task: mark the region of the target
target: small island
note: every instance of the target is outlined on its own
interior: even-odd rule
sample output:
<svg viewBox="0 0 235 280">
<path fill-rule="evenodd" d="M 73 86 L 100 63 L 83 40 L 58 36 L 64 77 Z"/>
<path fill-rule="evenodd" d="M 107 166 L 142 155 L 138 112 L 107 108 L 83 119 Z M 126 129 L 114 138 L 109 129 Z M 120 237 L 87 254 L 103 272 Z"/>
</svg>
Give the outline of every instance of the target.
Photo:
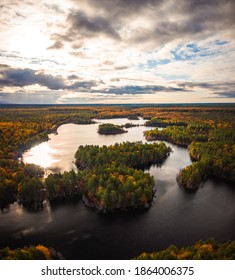
<svg viewBox="0 0 235 280">
<path fill-rule="evenodd" d="M 117 134 L 126 133 L 127 131 L 122 128 L 124 127 L 117 125 L 115 125 L 110 123 L 107 123 L 99 125 L 98 132 L 100 134 L 110 135 Z"/>
<path fill-rule="evenodd" d="M 139 125 L 140 124 L 127 123 L 121 126 L 122 127 L 127 128 L 138 127 Z"/>
<path fill-rule="evenodd" d="M 128 117 L 128 120 L 139 120 L 139 117 L 136 115 L 132 115 Z"/>
</svg>

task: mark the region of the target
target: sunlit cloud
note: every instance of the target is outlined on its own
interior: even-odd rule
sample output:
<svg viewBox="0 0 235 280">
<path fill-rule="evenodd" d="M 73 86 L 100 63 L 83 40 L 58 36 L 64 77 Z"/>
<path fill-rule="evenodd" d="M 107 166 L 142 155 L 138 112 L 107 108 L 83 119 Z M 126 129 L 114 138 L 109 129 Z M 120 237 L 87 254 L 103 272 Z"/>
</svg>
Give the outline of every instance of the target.
<svg viewBox="0 0 235 280">
<path fill-rule="evenodd" d="M 235 35 L 234 31 L 235 23 L 235 2 L 231 0 L 207 0 L 203 1 L 189 0 L 178 1 L 170 0 L 165 1 L 157 0 L 112 0 L 64 0 L 60 1 L 52 0 L 35 1 L 29 0 L 16 1 L 12 0 L 3 0 L 0 7 L 0 11 L 3 16 L 0 21 L 0 38 L 1 42 L 0 51 L 0 103 L 43 103 L 93 103 L 162 102 L 234 102 L 235 44 Z"/>
</svg>

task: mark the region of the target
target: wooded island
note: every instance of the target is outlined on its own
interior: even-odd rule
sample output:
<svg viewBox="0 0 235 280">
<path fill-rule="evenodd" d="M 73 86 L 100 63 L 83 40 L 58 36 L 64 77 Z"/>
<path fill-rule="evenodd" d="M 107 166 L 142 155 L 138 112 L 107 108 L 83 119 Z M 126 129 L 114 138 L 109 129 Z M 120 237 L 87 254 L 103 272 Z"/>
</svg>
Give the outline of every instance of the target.
<svg viewBox="0 0 235 280">
<path fill-rule="evenodd" d="M 105 212 L 119 210 L 138 209 L 150 207 L 154 194 L 154 187 L 155 183 L 153 177 L 141 170 L 153 164 L 161 164 L 172 150 L 163 143 L 143 144 L 140 142 L 133 143 L 127 142 L 126 143 L 100 147 L 92 145 L 88 146 L 80 146 L 75 155 L 75 161 L 79 174 L 80 170 L 85 173 L 83 188 L 81 191 L 83 195 L 83 199 L 88 206 L 95 208 L 101 212 Z"/>
<path fill-rule="evenodd" d="M 126 133 L 127 131 L 122 128 L 124 127 L 117 125 L 116 125 L 109 123 L 105 123 L 107 124 L 103 124 L 99 125 L 98 132 L 100 134 L 104 134 L 108 135 L 111 134 L 115 134 Z"/>
</svg>

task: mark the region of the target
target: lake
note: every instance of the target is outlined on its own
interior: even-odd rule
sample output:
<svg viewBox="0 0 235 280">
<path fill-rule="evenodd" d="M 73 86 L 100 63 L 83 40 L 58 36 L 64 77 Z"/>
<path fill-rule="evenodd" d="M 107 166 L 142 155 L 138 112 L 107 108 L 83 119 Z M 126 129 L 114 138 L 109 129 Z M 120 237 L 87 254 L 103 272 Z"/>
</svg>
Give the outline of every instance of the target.
<svg viewBox="0 0 235 280">
<path fill-rule="evenodd" d="M 44 209 L 38 212 L 30 211 L 15 203 L 7 210 L 0 214 L 1 247 L 7 246 L 14 247 L 35 244 L 41 244 L 52 247 L 61 252 L 66 259 L 130 259 L 144 251 L 149 252 L 163 249 L 172 244 L 179 246 L 186 246 L 203 239 L 213 237 L 219 242 L 235 239 L 235 190 L 232 185 L 221 180 L 208 179 L 203 187 L 194 192 L 189 192 L 179 187 L 176 181 L 176 175 L 180 169 L 191 163 L 187 150 L 172 144 L 166 143 L 174 150 L 160 167 L 153 166 L 147 171 L 154 176 L 157 190 L 153 205 L 149 210 L 125 213 L 103 215 L 86 208 L 80 199 L 59 203 L 52 205 L 46 203 Z M 39 145 L 25 152 L 23 156 L 24 162 L 39 164 L 45 168 L 47 172 L 56 171 L 68 171 L 76 168 L 73 163 L 74 155 L 79 145 L 93 144 L 102 146 L 129 141 L 144 141 L 143 132 L 151 128 L 143 127 L 144 120 L 111 119 L 109 120 L 97 120 L 99 123 L 88 125 L 82 125 L 66 124 L 59 127 L 57 135 L 50 135 L 50 140 Z M 107 122 L 118 124 L 123 124 L 130 122 L 141 125 L 137 127 L 129 128 L 127 133 L 115 135 L 101 135 L 97 134 L 98 124 Z"/>
</svg>

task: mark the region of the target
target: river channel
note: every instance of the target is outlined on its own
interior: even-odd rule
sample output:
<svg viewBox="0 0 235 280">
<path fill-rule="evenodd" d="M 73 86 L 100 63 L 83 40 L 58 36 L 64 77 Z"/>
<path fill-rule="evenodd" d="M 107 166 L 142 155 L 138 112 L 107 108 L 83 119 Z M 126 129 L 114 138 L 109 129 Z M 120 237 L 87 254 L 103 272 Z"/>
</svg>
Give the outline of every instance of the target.
<svg viewBox="0 0 235 280">
<path fill-rule="evenodd" d="M 149 252 L 163 249 L 172 244 L 179 246 L 187 246 L 199 240 L 213 237 L 219 242 L 235 239 L 235 190 L 232 185 L 221 180 L 207 180 L 203 187 L 194 192 L 188 192 L 178 186 L 176 180 L 176 175 L 180 169 L 191 163 L 187 149 L 168 143 L 173 151 L 161 167 L 152 166 L 148 171 L 154 176 L 157 190 L 153 205 L 149 210 L 126 213 L 103 215 L 86 208 L 81 200 L 69 201 L 52 205 L 46 203 L 43 210 L 36 212 L 30 211 L 15 203 L 7 210 L 0 214 L 0 225 L 1 247 L 9 246 L 13 248 L 34 244 L 42 244 L 56 249 L 67 259 L 130 259 L 144 251 Z M 49 142 L 44 142 L 24 153 L 23 158 L 24 162 L 39 164 L 45 168 L 46 172 L 65 171 L 76 169 L 73 163 L 74 155 L 79 145 L 93 144 L 98 145 L 110 145 L 115 143 L 141 141 L 145 142 L 143 132 L 149 128 L 143 126 L 144 120 L 111 119 L 109 120 L 97 120 L 97 124 L 85 125 L 66 124 L 59 127 L 57 135 L 51 133 Z M 129 128 L 127 133 L 116 135 L 98 135 L 97 130 L 100 122 L 110 122 L 116 124 L 123 124 L 130 122 L 141 125 L 136 127 Z"/>
</svg>

